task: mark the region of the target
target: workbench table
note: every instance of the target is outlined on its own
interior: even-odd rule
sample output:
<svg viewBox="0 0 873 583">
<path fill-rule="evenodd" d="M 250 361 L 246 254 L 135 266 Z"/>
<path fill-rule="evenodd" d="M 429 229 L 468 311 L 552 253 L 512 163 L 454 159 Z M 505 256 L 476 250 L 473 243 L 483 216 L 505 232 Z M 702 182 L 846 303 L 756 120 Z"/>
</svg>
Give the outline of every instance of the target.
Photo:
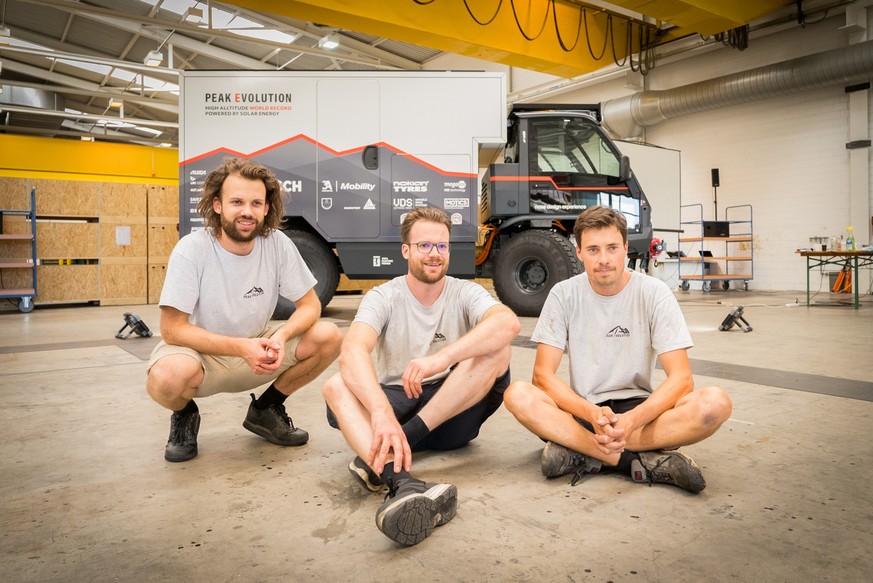
<svg viewBox="0 0 873 583">
<path fill-rule="evenodd" d="M 859 269 L 865 267 L 873 267 L 873 251 L 865 250 L 858 250 L 854 251 L 799 251 L 798 253 L 807 259 L 807 275 L 806 279 L 807 287 L 806 304 L 810 306 L 810 271 L 815 268 L 827 265 L 836 265 L 843 268 L 849 265 L 852 269 L 852 284 L 854 296 L 854 309 L 859 308 L 858 277 Z"/>
</svg>

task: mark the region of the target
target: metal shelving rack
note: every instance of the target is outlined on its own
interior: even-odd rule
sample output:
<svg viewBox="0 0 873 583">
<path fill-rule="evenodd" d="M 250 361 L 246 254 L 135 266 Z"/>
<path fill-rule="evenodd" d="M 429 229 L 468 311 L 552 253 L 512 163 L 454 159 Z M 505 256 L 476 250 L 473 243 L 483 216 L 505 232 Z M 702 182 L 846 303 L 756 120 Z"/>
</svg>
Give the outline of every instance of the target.
<svg viewBox="0 0 873 583">
<path fill-rule="evenodd" d="M 699 244 L 700 257 L 684 256 L 679 258 L 679 278 L 682 291 L 688 291 L 691 281 L 701 281 L 703 292 L 709 292 L 713 281 L 721 282 L 722 289 L 729 290 L 731 281 L 742 281 L 744 290 L 748 291 L 748 283 L 754 277 L 753 210 L 750 204 L 727 207 L 724 211 L 724 221 L 730 225 L 730 233 L 728 237 L 704 236 L 703 204 L 693 204 L 681 206 L 681 225 L 687 225 L 689 231 L 699 228 L 698 235 L 679 238 L 680 250 L 684 244 Z M 724 254 L 708 256 L 703 254 L 712 243 L 723 244 Z M 724 273 L 711 273 L 714 265 L 724 265 Z M 694 267 L 694 273 L 683 272 L 683 266 Z M 741 271 L 735 270 L 739 263 Z M 693 215 L 694 219 L 684 220 Z"/>
<path fill-rule="evenodd" d="M 30 287 L 8 288 L 0 286 L 0 298 L 19 298 L 19 311 L 27 313 L 34 309 L 32 298 L 37 295 L 37 266 L 36 253 L 37 241 L 36 234 L 35 195 L 36 189 L 32 187 L 30 195 L 30 208 L 25 210 L 19 209 L 0 209 L 0 241 L 30 241 L 31 253 L 30 258 L 15 257 L 11 258 L 4 257 L 0 252 L 0 276 L 4 270 L 12 270 L 27 269 L 31 270 Z M 7 216 L 23 216 L 29 221 L 31 233 L 3 233 L 3 219 Z"/>
</svg>

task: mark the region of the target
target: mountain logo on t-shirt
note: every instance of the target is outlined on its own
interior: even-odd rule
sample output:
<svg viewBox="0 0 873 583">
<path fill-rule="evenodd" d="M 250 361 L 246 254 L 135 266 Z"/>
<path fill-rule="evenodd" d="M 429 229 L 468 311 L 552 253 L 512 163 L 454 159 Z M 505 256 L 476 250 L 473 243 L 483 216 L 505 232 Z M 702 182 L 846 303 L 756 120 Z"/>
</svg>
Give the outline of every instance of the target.
<svg viewBox="0 0 873 583">
<path fill-rule="evenodd" d="M 629 330 L 625 328 L 620 326 L 616 326 L 606 334 L 606 337 L 610 338 L 629 337 L 630 335 Z"/>
<path fill-rule="evenodd" d="M 442 334 L 438 332 L 436 332 L 432 341 L 432 345 L 434 343 L 442 342 L 446 342 L 446 337 Z"/>
<path fill-rule="evenodd" d="M 253 288 L 244 294 L 244 298 L 247 299 L 263 295 L 264 291 L 263 289 L 253 285 Z"/>
</svg>

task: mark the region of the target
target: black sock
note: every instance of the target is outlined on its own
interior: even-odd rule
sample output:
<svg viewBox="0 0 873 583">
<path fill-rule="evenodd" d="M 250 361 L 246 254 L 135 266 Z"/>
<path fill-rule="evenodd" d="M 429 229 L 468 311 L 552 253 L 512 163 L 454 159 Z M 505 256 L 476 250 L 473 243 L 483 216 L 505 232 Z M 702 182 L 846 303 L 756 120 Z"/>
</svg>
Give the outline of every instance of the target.
<svg viewBox="0 0 873 583">
<path fill-rule="evenodd" d="M 199 412 L 199 409 L 194 400 L 192 398 L 182 409 L 177 412 L 182 415 L 186 415 Z"/>
<path fill-rule="evenodd" d="M 637 453 L 626 450 L 621 453 L 620 459 L 616 467 L 618 472 L 627 475 L 632 475 L 632 462 L 635 460 L 639 460 L 639 456 Z"/>
<path fill-rule="evenodd" d="M 401 426 L 409 444 L 410 448 L 427 436 L 430 431 L 421 418 L 417 414 Z"/>
<path fill-rule="evenodd" d="M 412 477 L 406 470 L 401 468 L 399 472 L 394 472 L 394 464 L 393 460 L 389 460 L 386 464 L 380 476 L 381 479 L 384 484 L 389 484 L 388 480 L 391 479 L 395 483 L 401 479 L 410 478 Z"/>
<path fill-rule="evenodd" d="M 275 384 L 271 384 L 257 400 L 256 400 L 254 405 L 257 410 L 265 410 L 271 406 L 281 404 L 283 404 L 287 398 L 287 396 L 279 391 L 275 386 Z"/>
</svg>

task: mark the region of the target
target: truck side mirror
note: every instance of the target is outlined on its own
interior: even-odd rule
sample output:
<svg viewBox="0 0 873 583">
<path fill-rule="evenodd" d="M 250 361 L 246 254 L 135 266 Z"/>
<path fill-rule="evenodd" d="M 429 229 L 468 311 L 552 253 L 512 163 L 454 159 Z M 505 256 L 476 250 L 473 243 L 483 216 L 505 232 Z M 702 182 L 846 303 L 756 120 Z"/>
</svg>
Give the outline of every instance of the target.
<svg viewBox="0 0 873 583">
<path fill-rule="evenodd" d="M 362 156 L 363 165 L 366 169 L 373 170 L 378 169 L 378 146 L 374 145 L 368 145 L 363 149 Z"/>
<path fill-rule="evenodd" d="M 624 155 L 620 156 L 619 179 L 622 182 L 627 182 L 631 176 L 631 172 L 630 161 L 628 157 Z"/>
</svg>

